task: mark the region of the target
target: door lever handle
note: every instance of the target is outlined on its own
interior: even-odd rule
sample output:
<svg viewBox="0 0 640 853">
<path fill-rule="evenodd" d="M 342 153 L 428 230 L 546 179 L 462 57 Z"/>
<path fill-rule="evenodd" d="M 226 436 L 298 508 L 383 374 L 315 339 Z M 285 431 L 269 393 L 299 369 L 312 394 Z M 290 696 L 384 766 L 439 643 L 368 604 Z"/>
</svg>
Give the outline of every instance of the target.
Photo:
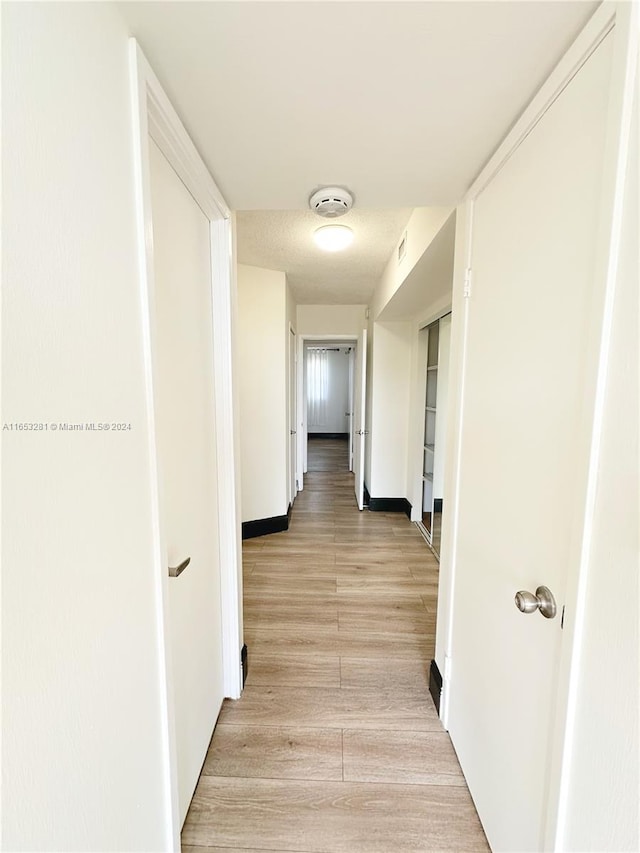
<svg viewBox="0 0 640 853">
<path fill-rule="evenodd" d="M 190 563 L 191 559 L 192 558 L 188 557 L 176 567 L 169 567 L 169 577 L 173 577 L 177 578 L 187 567 Z"/>
</svg>

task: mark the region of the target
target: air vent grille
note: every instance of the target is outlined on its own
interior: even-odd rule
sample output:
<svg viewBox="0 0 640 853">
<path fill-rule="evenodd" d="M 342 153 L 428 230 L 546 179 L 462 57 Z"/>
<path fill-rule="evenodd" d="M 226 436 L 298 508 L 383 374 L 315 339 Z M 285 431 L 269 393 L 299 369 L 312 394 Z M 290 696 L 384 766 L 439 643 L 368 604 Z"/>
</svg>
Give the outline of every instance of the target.
<svg viewBox="0 0 640 853">
<path fill-rule="evenodd" d="M 406 254 L 407 236 L 406 231 L 398 247 L 398 264 L 402 261 Z"/>
</svg>

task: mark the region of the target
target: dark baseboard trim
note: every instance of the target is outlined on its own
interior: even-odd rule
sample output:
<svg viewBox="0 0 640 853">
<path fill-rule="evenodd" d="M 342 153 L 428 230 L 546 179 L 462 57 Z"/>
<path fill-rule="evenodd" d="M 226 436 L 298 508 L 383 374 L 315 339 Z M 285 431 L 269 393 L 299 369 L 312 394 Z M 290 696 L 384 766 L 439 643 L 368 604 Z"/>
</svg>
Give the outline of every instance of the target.
<svg viewBox="0 0 640 853">
<path fill-rule="evenodd" d="M 241 650 L 241 657 L 242 679 L 242 688 L 244 688 L 246 681 L 248 673 L 248 649 L 246 644 L 244 644 Z"/>
<path fill-rule="evenodd" d="M 435 660 L 432 660 L 430 665 L 429 686 L 429 691 L 431 695 L 438 713 L 440 713 L 440 707 L 442 687 L 443 680 L 437 664 Z"/>
<path fill-rule="evenodd" d="M 367 507 L 369 506 L 370 498 L 370 494 L 367 488 L 366 484 L 364 484 L 363 489 L 363 505 Z"/>
<path fill-rule="evenodd" d="M 242 522 L 242 540 L 289 530 L 290 507 L 287 513 L 288 514 L 269 518 Z"/>
<path fill-rule="evenodd" d="M 393 512 L 404 512 L 410 519 L 412 507 L 409 501 L 405 498 L 379 498 L 369 497 L 368 507 L 370 511 Z"/>
<path fill-rule="evenodd" d="M 318 433 L 314 433 L 308 432 L 308 439 L 335 439 L 348 440 L 349 436 L 348 432 L 344 433 L 334 432 Z"/>
<path fill-rule="evenodd" d="M 442 513 L 443 503 L 443 499 L 434 499 L 433 505 L 433 509 L 434 513 Z"/>
</svg>

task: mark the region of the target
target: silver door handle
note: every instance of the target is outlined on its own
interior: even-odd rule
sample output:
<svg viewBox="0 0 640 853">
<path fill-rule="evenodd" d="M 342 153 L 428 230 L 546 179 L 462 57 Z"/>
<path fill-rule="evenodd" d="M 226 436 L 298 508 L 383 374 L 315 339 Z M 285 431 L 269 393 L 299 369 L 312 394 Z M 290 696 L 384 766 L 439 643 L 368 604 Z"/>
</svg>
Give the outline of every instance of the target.
<svg viewBox="0 0 640 853">
<path fill-rule="evenodd" d="M 187 567 L 190 563 L 191 559 L 192 558 L 188 557 L 176 567 L 169 567 L 169 577 L 173 577 L 177 578 Z"/>
<path fill-rule="evenodd" d="M 545 586 L 539 586 L 536 590 L 535 595 L 527 591 L 518 591 L 515 596 L 515 603 L 517 608 L 524 613 L 532 613 L 538 610 L 546 618 L 550 619 L 554 618 L 557 612 L 557 607 L 555 599 L 550 590 Z"/>
<path fill-rule="evenodd" d="M 296 434 L 296 430 L 290 430 L 290 435 L 294 435 Z"/>
</svg>

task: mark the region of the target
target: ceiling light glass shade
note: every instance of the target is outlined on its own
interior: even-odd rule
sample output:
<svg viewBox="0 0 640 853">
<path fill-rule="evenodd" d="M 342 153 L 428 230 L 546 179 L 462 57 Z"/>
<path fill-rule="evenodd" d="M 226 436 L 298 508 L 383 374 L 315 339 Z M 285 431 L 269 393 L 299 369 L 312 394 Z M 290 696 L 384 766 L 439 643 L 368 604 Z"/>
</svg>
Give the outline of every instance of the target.
<svg viewBox="0 0 640 853">
<path fill-rule="evenodd" d="M 329 252 L 336 252 L 344 249 L 352 243 L 354 236 L 352 229 L 344 225 L 333 225 L 333 224 L 318 228 L 314 233 L 314 239 L 317 245 L 322 249 Z"/>
</svg>

